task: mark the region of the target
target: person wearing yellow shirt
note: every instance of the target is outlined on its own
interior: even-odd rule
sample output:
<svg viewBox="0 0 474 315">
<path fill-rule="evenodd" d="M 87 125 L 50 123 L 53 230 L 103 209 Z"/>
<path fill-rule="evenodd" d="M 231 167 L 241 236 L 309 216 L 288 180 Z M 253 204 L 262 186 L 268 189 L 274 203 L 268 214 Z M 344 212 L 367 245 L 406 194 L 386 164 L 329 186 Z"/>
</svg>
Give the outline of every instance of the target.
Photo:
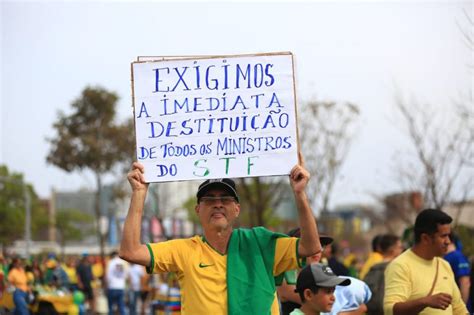
<svg viewBox="0 0 474 315">
<path fill-rule="evenodd" d="M 13 295 L 13 299 L 15 307 L 14 314 L 23 315 L 29 315 L 27 299 L 29 291 L 27 275 L 23 267 L 23 264 L 19 258 L 14 258 L 10 266 L 8 276 L 8 281 L 11 285 L 15 287 Z"/>
<path fill-rule="evenodd" d="M 415 241 L 414 245 L 389 263 L 385 272 L 384 315 L 402 315 L 411 314 L 432 315 L 443 314 L 464 315 L 469 314 L 462 298 L 449 263 L 442 258 L 450 243 L 449 235 L 451 231 L 450 225 L 452 218 L 441 210 L 433 209 L 426 209 L 419 213 L 415 221 L 414 230 Z"/>
<path fill-rule="evenodd" d="M 363 280 L 371 268 L 373 266 L 376 264 L 381 263 L 384 259 L 380 249 L 380 242 L 382 238 L 383 235 L 376 235 L 372 240 L 372 251 L 369 255 L 366 261 L 363 265 L 360 271 L 359 275 L 360 279 L 362 279 Z"/>
<path fill-rule="evenodd" d="M 69 280 L 69 289 L 73 292 L 79 289 L 76 269 L 76 262 L 77 258 L 72 256 L 66 259 L 66 263 L 62 265 L 63 269 L 66 273 Z"/>
<path fill-rule="evenodd" d="M 140 239 L 142 214 L 148 186 L 144 179 L 144 166 L 136 162 L 127 176 L 132 188 L 132 196 L 128 213 L 125 221 L 119 256 L 131 262 L 146 266 L 149 272 L 176 272 L 181 290 L 181 314 L 279 314 L 274 277 L 288 270 L 295 269 L 299 266 L 299 258 L 313 255 L 321 251 L 321 247 L 315 219 L 312 213 L 305 191 L 310 175 L 302 165 L 296 165 L 290 172 L 290 182 L 296 202 L 301 230 L 301 238 L 294 238 L 272 232 L 262 227 L 250 229 L 234 229 L 233 225 L 240 212 L 240 204 L 234 181 L 228 178 L 207 180 L 198 187 L 196 211 L 203 229 L 203 234 L 186 239 L 179 239 L 153 244 L 141 244 Z"/>
</svg>

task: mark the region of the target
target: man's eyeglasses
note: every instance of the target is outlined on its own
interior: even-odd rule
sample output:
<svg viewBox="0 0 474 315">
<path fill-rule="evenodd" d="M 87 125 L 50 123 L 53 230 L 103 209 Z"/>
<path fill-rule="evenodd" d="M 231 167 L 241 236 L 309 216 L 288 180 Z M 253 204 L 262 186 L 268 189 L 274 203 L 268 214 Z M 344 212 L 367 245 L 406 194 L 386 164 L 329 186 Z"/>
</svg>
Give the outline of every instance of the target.
<svg viewBox="0 0 474 315">
<path fill-rule="evenodd" d="M 235 202 L 235 198 L 231 196 L 204 196 L 200 198 L 199 202 L 206 204 L 212 204 L 219 201 L 223 204 L 229 204 L 233 202 Z"/>
</svg>

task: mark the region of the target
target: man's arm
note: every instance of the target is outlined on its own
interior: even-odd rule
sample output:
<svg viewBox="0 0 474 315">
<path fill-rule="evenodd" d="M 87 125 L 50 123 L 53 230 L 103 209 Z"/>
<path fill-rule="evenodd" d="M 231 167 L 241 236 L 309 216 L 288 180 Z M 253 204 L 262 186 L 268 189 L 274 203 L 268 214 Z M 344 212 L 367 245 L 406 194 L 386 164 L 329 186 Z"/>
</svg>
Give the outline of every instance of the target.
<svg viewBox="0 0 474 315">
<path fill-rule="evenodd" d="M 148 186 L 143 177 L 144 169 L 143 165 L 137 162 L 133 162 L 132 168 L 127 177 L 132 189 L 132 193 L 129 210 L 125 220 L 119 255 L 123 259 L 127 261 L 145 266 L 149 266 L 151 257 L 147 247 L 140 242 L 142 215 L 148 187 Z"/>
<path fill-rule="evenodd" d="M 444 310 L 450 306 L 452 299 L 451 295 L 444 293 L 439 293 L 437 294 L 405 302 L 395 303 L 393 307 L 393 315 L 405 315 L 418 314 L 427 307 Z"/>
<path fill-rule="evenodd" d="M 295 292 L 295 285 L 289 284 L 284 280 L 283 281 L 281 285 L 277 287 L 277 290 L 278 296 L 281 302 L 292 302 L 296 303 L 301 304 L 301 299 L 298 293 Z"/>
<path fill-rule="evenodd" d="M 290 177 L 290 181 L 295 198 L 296 204 L 298 210 L 299 224 L 301 231 L 301 235 L 298 248 L 298 256 L 305 257 L 311 256 L 321 251 L 321 245 L 319 241 L 319 236 L 316 224 L 316 220 L 312 212 L 305 190 L 310 177 L 309 172 L 301 165 L 297 165 L 291 170 Z"/>
<path fill-rule="evenodd" d="M 468 298 L 469 300 L 470 286 L 471 286 L 470 277 L 468 276 L 463 276 L 458 279 L 461 297 L 464 303 L 467 304 Z"/>
</svg>

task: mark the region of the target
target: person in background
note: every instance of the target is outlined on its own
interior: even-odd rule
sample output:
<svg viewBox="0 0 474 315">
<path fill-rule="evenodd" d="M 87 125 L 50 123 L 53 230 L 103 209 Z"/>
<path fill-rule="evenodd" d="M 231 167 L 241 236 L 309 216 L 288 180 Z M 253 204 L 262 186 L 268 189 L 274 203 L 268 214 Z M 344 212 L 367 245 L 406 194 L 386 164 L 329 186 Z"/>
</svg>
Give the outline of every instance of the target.
<svg viewBox="0 0 474 315">
<path fill-rule="evenodd" d="M 5 283 L 6 282 L 5 271 L 4 264 L 5 266 L 5 260 L 2 254 L 0 252 L 0 299 L 2 296 L 6 286 Z"/>
<path fill-rule="evenodd" d="M 385 284 L 385 278 L 384 274 L 387 266 L 390 262 L 401 254 L 403 249 L 401 241 L 398 236 L 390 234 L 381 235 L 380 242 L 380 251 L 383 257 L 383 261 L 372 266 L 363 281 L 368 285 L 372 292 L 372 297 L 367 303 L 368 314 L 373 315 L 383 315 L 383 303 Z"/>
<path fill-rule="evenodd" d="M 350 284 L 352 280 L 336 276 L 332 271 L 330 267 L 318 263 L 314 263 L 308 265 L 302 269 L 298 276 L 295 291 L 298 293 L 302 303 L 300 308 L 292 311 L 289 315 L 319 315 L 323 312 L 331 312 L 335 299 L 334 293 L 336 286 L 346 286 Z"/>
<path fill-rule="evenodd" d="M 451 229 L 450 224 L 453 220 L 450 216 L 438 209 L 425 209 L 419 213 L 415 220 L 414 231 L 415 242 L 413 246 L 400 255 L 388 264 L 385 274 L 384 315 L 424 314 L 428 315 L 445 314 L 464 315 L 468 314 L 467 308 L 461 298 L 460 292 L 455 281 L 453 272 L 448 262 L 441 258 L 445 254 L 450 243 L 449 236 Z"/>
<path fill-rule="evenodd" d="M 130 288 L 129 286 L 130 291 L 129 298 L 129 311 L 130 315 L 136 315 L 137 302 L 141 296 L 142 289 L 141 285 L 141 281 L 142 277 L 146 274 L 145 269 L 143 266 L 131 263 L 130 265 L 129 272 Z"/>
<path fill-rule="evenodd" d="M 29 315 L 28 304 L 27 299 L 30 292 L 30 288 L 28 286 L 27 276 L 25 270 L 24 270 L 22 261 L 18 258 L 14 258 L 9 268 L 8 279 L 9 284 L 14 287 L 13 298 L 14 303 L 15 307 L 14 311 L 14 315 Z"/>
<path fill-rule="evenodd" d="M 343 263 L 346 267 L 348 270 L 348 276 L 351 277 L 355 278 L 359 278 L 360 262 L 360 261 L 356 254 L 352 253 L 349 253 L 344 259 Z"/>
<path fill-rule="evenodd" d="M 34 276 L 35 285 L 40 285 L 44 284 L 44 274 L 40 264 L 39 258 L 35 258 L 37 259 L 33 259 L 32 264 L 32 268 Z"/>
<path fill-rule="evenodd" d="M 128 270 L 128 265 L 125 261 L 118 257 L 118 251 L 113 251 L 110 255 L 110 259 L 106 267 L 106 277 L 107 295 L 109 314 L 110 315 L 114 314 L 114 306 L 117 306 L 120 315 L 125 315 L 125 302 L 124 302 L 126 282 L 129 277 Z"/>
<path fill-rule="evenodd" d="M 69 289 L 69 279 L 65 271 L 57 260 L 53 258 L 49 258 L 46 264 L 47 269 L 45 273 L 45 284 L 53 286 L 57 288 L 64 288 Z"/>
<path fill-rule="evenodd" d="M 69 280 L 69 290 L 72 292 L 78 290 L 78 283 L 76 267 L 76 257 L 72 256 L 71 256 L 66 259 L 66 263 L 62 266 L 67 275 L 67 276 Z"/>
<path fill-rule="evenodd" d="M 96 283 L 96 287 L 100 285 L 100 283 L 98 283 L 104 279 L 104 268 L 106 265 L 107 261 L 103 261 L 100 255 L 92 257 L 91 258 L 91 263 L 92 273 Z"/>
<path fill-rule="evenodd" d="M 140 280 L 141 294 L 140 296 L 141 300 L 141 315 L 145 315 L 145 310 L 147 307 L 148 302 L 150 294 L 152 290 L 151 283 L 151 275 L 146 272 L 145 272 L 141 278 Z M 144 268 L 143 265 L 142 268 Z"/>
<path fill-rule="evenodd" d="M 324 250 L 323 255 L 327 260 L 327 264 L 333 271 L 336 275 L 341 276 L 347 276 L 349 275 L 349 271 L 343 263 L 339 261 L 337 256 L 338 252 L 338 248 L 337 244 L 333 243 L 332 243 L 327 246 L 326 246 Z"/>
<path fill-rule="evenodd" d="M 470 281 L 471 284 L 470 289 L 470 295 L 469 293 L 470 298 L 469 300 L 471 307 L 473 307 L 474 309 L 474 256 L 471 256 L 470 258 L 471 264 Z"/>
<path fill-rule="evenodd" d="M 94 315 L 95 313 L 95 295 L 92 287 L 92 283 L 94 280 L 89 254 L 85 253 L 82 256 L 80 261 L 76 268 L 78 284 L 79 289 L 83 292 L 89 308 Z"/>
<path fill-rule="evenodd" d="M 33 288 L 33 287 L 35 284 L 35 278 L 33 270 L 32 265 L 31 263 L 27 264 L 24 269 L 27 277 L 27 283 L 29 288 Z"/>
<path fill-rule="evenodd" d="M 452 232 L 449 237 L 451 242 L 448 246 L 447 253 L 443 258 L 448 261 L 453 271 L 455 278 L 457 284 L 459 288 L 461 293 L 461 297 L 467 307 L 469 312 L 472 313 L 473 311 L 469 298 L 471 283 L 470 279 L 471 267 L 467 258 L 462 252 L 461 249 L 462 247 L 459 239 Z"/>
<path fill-rule="evenodd" d="M 363 265 L 359 273 L 360 279 L 364 280 L 365 276 L 369 271 L 372 266 L 383 261 L 383 256 L 381 252 L 380 246 L 380 242 L 382 238 L 381 234 L 375 236 L 372 240 L 371 244 L 372 248 L 372 251 L 369 255 L 366 261 Z"/>
</svg>

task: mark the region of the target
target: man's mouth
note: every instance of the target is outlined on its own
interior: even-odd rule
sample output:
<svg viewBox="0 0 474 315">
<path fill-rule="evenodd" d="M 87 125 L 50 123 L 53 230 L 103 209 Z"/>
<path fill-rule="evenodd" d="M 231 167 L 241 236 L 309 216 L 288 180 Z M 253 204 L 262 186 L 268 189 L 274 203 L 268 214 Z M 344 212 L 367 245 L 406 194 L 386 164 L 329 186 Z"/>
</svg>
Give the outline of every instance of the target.
<svg viewBox="0 0 474 315">
<path fill-rule="evenodd" d="M 225 217 L 224 213 L 220 212 L 215 212 L 211 214 L 211 217 L 214 218 L 220 218 Z"/>
</svg>

